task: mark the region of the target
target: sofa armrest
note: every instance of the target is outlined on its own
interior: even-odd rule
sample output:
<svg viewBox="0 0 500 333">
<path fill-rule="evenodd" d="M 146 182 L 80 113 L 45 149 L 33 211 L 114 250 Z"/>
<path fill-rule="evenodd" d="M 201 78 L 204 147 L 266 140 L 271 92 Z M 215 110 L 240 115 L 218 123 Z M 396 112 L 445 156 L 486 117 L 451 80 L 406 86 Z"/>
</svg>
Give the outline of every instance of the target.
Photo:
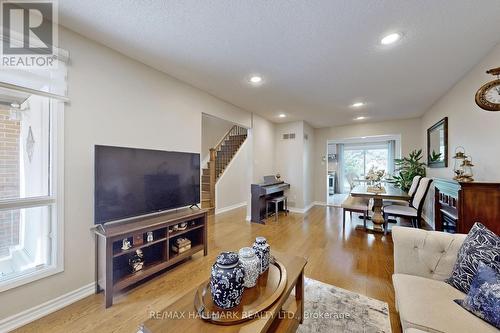
<svg viewBox="0 0 500 333">
<path fill-rule="evenodd" d="M 406 274 L 424 277 L 442 281 L 450 277 L 455 263 L 457 259 L 458 252 L 466 236 L 463 234 L 452 234 L 448 233 L 403 227 L 394 226 L 392 229 L 392 235 L 394 246 L 394 274 Z"/>
</svg>

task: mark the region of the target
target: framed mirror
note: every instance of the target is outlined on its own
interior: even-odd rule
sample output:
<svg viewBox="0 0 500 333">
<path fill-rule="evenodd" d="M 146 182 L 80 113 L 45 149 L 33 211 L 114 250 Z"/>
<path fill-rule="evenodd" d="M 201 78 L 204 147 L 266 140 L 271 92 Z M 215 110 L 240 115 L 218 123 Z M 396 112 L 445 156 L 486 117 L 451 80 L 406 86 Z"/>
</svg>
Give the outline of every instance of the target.
<svg viewBox="0 0 500 333">
<path fill-rule="evenodd" d="M 443 168 L 448 166 L 448 117 L 445 117 L 427 130 L 427 147 L 428 159 L 427 166 L 433 168 Z"/>
</svg>

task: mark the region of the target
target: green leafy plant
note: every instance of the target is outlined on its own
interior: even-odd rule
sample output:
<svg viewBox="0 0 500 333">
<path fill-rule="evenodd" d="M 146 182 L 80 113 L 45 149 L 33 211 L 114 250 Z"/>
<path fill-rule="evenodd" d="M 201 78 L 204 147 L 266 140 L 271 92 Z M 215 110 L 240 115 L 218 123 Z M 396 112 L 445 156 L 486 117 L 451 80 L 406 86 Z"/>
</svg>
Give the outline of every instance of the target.
<svg viewBox="0 0 500 333">
<path fill-rule="evenodd" d="M 421 162 L 422 156 L 422 149 L 412 151 L 408 156 L 400 159 L 395 159 L 396 175 L 394 176 L 395 184 L 404 191 L 408 191 L 410 188 L 414 177 L 419 175 L 423 177 L 426 175 L 426 163 Z"/>
<path fill-rule="evenodd" d="M 440 160 L 442 155 L 442 153 L 437 153 L 433 150 L 431 154 L 430 153 L 429 158 L 430 162 L 436 162 Z"/>
</svg>

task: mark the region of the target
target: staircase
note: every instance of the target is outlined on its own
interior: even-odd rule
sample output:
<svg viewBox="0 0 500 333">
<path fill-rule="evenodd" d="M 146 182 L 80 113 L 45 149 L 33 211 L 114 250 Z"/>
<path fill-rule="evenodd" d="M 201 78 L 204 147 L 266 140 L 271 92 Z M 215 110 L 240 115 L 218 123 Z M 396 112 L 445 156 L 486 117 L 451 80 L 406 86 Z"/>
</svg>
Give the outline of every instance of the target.
<svg viewBox="0 0 500 333">
<path fill-rule="evenodd" d="M 247 137 L 247 129 L 236 125 L 234 125 L 219 142 L 215 147 L 210 149 L 210 159 L 208 163 L 208 167 L 202 169 L 202 193 L 201 200 L 202 208 L 209 208 L 209 213 L 214 215 L 215 209 L 215 190 L 217 181 L 222 175 L 234 156 L 237 152 Z"/>
</svg>

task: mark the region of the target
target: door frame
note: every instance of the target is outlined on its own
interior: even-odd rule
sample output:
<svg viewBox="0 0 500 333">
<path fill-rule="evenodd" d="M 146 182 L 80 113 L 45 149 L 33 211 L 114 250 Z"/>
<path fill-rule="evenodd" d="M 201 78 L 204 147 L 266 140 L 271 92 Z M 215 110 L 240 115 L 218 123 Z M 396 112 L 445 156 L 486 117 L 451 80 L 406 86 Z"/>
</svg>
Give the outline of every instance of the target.
<svg viewBox="0 0 500 333">
<path fill-rule="evenodd" d="M 395 151 L 394 158 L 401 158 L 402 153 L 401 140 L 401 134 L 388 134 L 384 135 L 362 136 L 345 138 L 331 139 L 327 139 L 325 145 L 324 156 L 328 157 L 328 145 L 332 144 L 363 143 L 376 142 L 395 140 Z M 326 157 L 326 162 L 324 168 L 324 175 L 326 176 L 324 185 L 325 185 L 324 195 L 326 206 L 334 206 L 329 204 L 328 199 L 329 195 L 328 190 L 328 160 Z M 339 174 L 337 170 L 337 175 Z"/>
</svg>

